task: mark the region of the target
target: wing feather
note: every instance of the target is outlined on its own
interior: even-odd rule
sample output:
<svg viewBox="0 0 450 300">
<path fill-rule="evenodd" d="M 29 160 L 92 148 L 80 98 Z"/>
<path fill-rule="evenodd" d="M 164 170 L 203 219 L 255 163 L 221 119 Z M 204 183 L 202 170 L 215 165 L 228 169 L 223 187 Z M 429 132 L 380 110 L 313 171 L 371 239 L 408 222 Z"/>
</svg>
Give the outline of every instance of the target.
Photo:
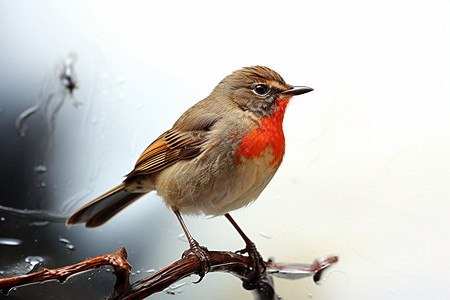
<svg viewBox="0 0 450 300">
<path fill-rule="evenodd" d="M 208 138 L 208 134 L 216 122 L 222 117 L 215 112 L 217 108 L 216 102 L 207 101 L 208 97 L 195 105 L 190 109 L 184 113 L 171 129 L 167 131 L 159 137 L 151 144 L 147 148 L 141 155 L 137 161 L 134 170 L 127 175 L 127 179 L 137 176 L 151 174 L 159 171 L 172 165 L 181 160 L 191 159 L 201 154 L 203 150 L 203 144 Z"/>
<path fill-rule="evenodd" d="M 193 158 L 201 153 L 201 145 L 206 139 L 204 134 L 195 134 L 195 132 L 182 132 L 172 129 L 162 135 L 149 146 L 147 148 L 141 155 L 137 161 L 134 170 L 127 175 L 127 179 L 135 176 L 149 174 L 157 172 L 181 160 Z"/>
</svg>

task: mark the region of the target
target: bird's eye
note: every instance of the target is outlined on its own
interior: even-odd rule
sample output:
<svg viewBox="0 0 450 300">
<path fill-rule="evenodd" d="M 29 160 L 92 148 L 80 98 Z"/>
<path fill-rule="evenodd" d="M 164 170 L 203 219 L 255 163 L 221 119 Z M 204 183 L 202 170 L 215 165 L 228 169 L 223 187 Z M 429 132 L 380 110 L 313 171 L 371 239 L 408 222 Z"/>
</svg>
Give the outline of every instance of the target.
<svg viewBox="0 0 450 300">
<path fill-rule="evenodd" d="M 269 87 L 267 85 L 263 84 L 258 84 L 254 87 L 253 92 L 256 94 L 260 96 L 262 96 L 266 95 L 269 91 Z"/>
</svg>

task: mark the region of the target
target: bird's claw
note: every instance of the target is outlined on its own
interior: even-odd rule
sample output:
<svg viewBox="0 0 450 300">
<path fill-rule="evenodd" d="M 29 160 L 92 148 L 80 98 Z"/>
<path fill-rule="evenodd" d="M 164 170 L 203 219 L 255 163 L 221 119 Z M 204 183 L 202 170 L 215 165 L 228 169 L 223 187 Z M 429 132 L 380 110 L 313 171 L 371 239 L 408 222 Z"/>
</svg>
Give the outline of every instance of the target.
<svg viewBox="0 0 450 300">
<path fill-rule="evenodd" d="M 254 243 L 249 242 L 244 249 L 236 251 L 237 254 L 248 254 L 251 261 L 251 267 L 250 267 L 245 280 L 243 280 L 243 287 L 248 290 L 255 289 L 259 284 L 261 280 L 261 275 L 266 272 L 266 265 L 262 257 L 259 252 L 258 252 Z"/>
<path fill-rule="evenodd" d="M 183 258 L 187 257 L 188 255 L 193 254 L 197 257 L 200 263 L 200 270 L 198 274 L 200 277 L 200 279 L 193 283 L 199 283 L 208 272 L 210 271 L 211 267 L 209 251 L 206 247 L 201 246 L 194 240 L 195 241 L 191 243 L 190 248 L 183 252 L 182 257 Z"/>
</svg>

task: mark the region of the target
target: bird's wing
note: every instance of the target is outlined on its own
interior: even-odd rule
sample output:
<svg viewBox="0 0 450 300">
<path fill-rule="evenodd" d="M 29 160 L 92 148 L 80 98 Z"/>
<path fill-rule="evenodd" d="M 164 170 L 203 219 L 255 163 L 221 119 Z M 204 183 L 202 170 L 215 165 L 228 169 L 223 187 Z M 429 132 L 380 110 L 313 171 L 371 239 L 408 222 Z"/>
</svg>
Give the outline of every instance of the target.
<svg viewBox="0 0 450 300">
<path fill-rule="evenodd" d="M 171 129 L 167 131 L 155 140 L 141 155 L 137 161 L 134 170 L 127 175 L 127 179 L 135 176 L 155 173 L 179 161 L 193 158 L 199 155 L 204 150 L 204 144 L 217 121 L 221 119 L 219 104 L 204 99 L 192 107 L 181 116 Z"/>
<path fill-rule="evenodd" d="M 151 174 L 159 171 L 181 160 L 193 158 L 201 153 L 201 145 L 205 140 L 205 135 L 200 132 L 182 132 L 172 129 L 163 134 L 150 145 L 147 148 L 141 155 L 137 161 L 134 170 L 127 175 L 127 179 L 139 175 Z"/>
</svg>

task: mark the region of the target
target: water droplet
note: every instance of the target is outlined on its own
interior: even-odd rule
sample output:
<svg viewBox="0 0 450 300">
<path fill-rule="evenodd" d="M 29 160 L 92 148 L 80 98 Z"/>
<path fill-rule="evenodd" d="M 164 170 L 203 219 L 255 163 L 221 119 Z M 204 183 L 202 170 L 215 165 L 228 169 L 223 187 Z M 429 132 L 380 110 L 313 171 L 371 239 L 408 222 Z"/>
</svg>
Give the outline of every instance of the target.
<svg viewBox="0 0 450 300">
<path fill-rule="evenodd" d="M 313 297 L 312 293 L 308 293 L 308 299 L 312 299 Z"/>
<path fill-rule="evenodd" d="M 35 221 L 28 224 L 31 227 L 42 227 L 46 226 L 51 222 L 47 221 Z"/>
<path fill-rule="evenodd" d="M 35 173 L 44 173 L 48 170 L 47 169 L 44 165 L 38 165 L 37 167 L 36 165 L 34 169 Z"/>
<path fill-rule="evenodd" d="M 44 260 L 44 258 L 40 256 L 29 256 L 25 258 L 25 262 L 29 263 L 31 265 L 31 269 L 32 269 L 37 265 L 43 262 Z"/>
<path fill-rule="evenodd" d="M 182 287 L 189 284 L 188 282 L 183 282 L 185 283 L 176 284 L 169 286 L 165 291 L 167 294 L 172 295 L 178 294 L 182 292 L 183 292 Z"/>
<path fill-rule="evenodd" d="M 22 240 L 13 238 L 0 238 L 0 245 L 13 246 L 18 246 L 22 244 Z"/>
<path fill-rule="evenodd" d="M 62 237 L 59 237 L 59 242 L 66 244 L 70 244 L 71 243 L 70 240 L 67 239 Z"/>
<path fill-rule="evenodd" d="M 263 231 L 259 231 L 259 234 L 263 237 L 267 239 L 271 239 L 273 237 L 272 235 L 268 233 Z"/>
<path fill-rule="evenodd" d="M 39 110 L 41 105 L 39 102 L 22 112 L 17 118 L 15 122 L 16 129 L 17 129 L 19 136 L 24 137 L 26 136 L 27 128 L 26 121 L 28 118 Z"/>
<path fill-rule="evenodd" d="M 64 244 L 65 244 L 65 248 L 71 251 L 75 250 L 75 247 L 70 240 L 67 239 L 62 237 L 59 237 L 58 241 Z"/>
<path fill-rule="evenodd" d="M 184 242 L 187 242 L 187 239 L 184 233 L 182 233 L 178 235 L 178 239 Z"/>
<path fill-rule="evenodd" d="M 148 273 L 154 273 L 157 271 L 154 269 L 149 269 L 145 271 Z"/>
</svg>

